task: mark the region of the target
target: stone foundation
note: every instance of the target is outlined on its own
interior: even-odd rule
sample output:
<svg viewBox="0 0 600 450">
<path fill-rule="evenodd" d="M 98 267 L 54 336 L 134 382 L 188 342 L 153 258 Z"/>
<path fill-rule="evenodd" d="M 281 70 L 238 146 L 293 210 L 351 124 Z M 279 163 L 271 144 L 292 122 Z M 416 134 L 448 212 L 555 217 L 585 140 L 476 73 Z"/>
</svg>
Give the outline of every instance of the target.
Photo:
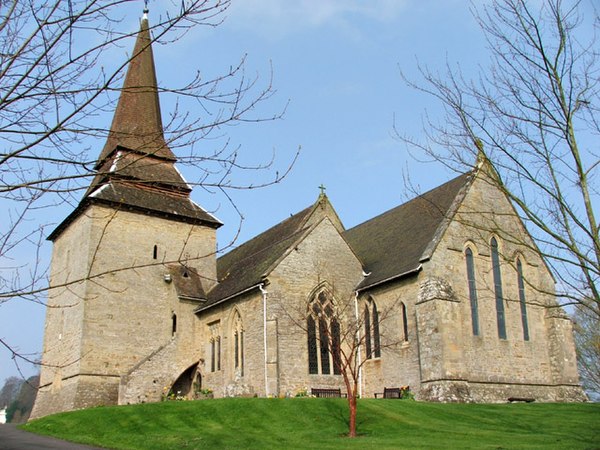
<svg viewBox="0 0 600 450">
<path fill-rule="evenodd" d="M 579 385 L 557 385 L 553 386 L 545 385 L 510 384 L 473 382 L 458 380 L 440 380 L 438 381 L 424 383 L 421 389 L 417 394 L 417 399 L 422 401 L 468 403 L 474 402 L 479 403 L 502 403 L 507 402 L 509 398 L 522 398 L 533 399 L 538 402 L 581 402 L 589 400 Z"/>
<path fill-rule="evenodd" d="M 61 381 L 59 386 L 47 385 L 39 388 L 38 392 L 30 420 L 42 417 L 51 414 L 67 411 L 87 408 L 95 406 L 113 405 L 117 404 L 120 377 L 107 375 L 85 375 L 85 374 L 66 379 Z"/>
</svg>

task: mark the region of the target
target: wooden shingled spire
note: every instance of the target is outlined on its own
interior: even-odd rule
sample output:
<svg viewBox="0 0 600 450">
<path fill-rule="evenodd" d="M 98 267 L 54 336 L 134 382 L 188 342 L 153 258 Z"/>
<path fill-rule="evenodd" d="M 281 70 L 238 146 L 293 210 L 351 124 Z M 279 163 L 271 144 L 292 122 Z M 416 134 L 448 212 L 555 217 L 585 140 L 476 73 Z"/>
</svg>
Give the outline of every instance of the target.
<svg viewBox="0 0 600 450">
<path fill-rule="evenodd" d="M 191 189 L 175 166 L 177 159 L 166 143 L 163 132 L 157 83 L 147 15 L 145 10 L 113 119 L 108 138 L 94 168 L 96 173 L 80 204 L 49 236 L 50 241 L 56 239 L 68 225 L 91 204 L 101 204 L 122 210 L 133 211 L 216 228 L 223 224 L 190 199 Z"/>
<path fill-rule="evenodd" d="M 167 160 L 176 161 L 175 156 L 167 145 L 164 138 L 154 61 L 147 15 L 145 10 L 139 31 L 120 96 L 114 115 L 107 141 L 100 155 L 96 168 L 101 167 L 105 160 L 120 148 L 126 149 L 137 153 Z"/>
</svg>

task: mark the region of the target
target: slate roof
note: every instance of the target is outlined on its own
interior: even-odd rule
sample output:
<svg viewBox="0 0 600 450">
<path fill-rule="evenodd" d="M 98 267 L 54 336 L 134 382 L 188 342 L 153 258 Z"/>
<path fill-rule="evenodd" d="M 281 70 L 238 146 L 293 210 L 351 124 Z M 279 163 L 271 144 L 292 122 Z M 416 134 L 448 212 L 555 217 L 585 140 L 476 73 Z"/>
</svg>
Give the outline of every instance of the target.
<svg viewBox="0 0 600 450">
<path fill-rule="evenodd" d="M 356 287 L 359 291 L 416 271 L 433 249 L 455 207 L 462 198 L 461 194 L 472 179 L 472 173 L 466 173 L 385 213 L 344 232 L 343 236 L 361 261 L 366 272 L 370 274 Z M 254 288 L 263 282 L 272 266 L 311 228 L 309 220 L 323 197 L 319 201 L 245 243 L 218 259 L 217 272 L 219 283 L 208 293 L 208 301 L 196 310 L 200 311 Z"/>
<path fill-rule="evenodd" d="M 115 182 L 104 185 L 83 199 L 75 210 L 52 231 L 47 239 L 51 241 L 55 240 L 66 228 L 75 219 L 91 204 L 105 204 L 117 209 L 161 216 L 186 223 L 201 224 L 215 228 L 221 227 L 222 223 L 216 218 L 194 202 L 186 195 L 176 195 L 160 190 L 153 190 Z"/>
<path fill-rule="evenodd" d="M 216 303 L 227 299 L 234 295 L 241 293 L 260 284 L 267 272 L 273 265 L 300 237 L 307 228 L 308 221 L 320 201 L 294 215 L 236 248 L 221 257 L 217 261 L 217 276 L 220 283 L 208 293 L 209 301 L 199 309 L 205 309 Z"/>
<path fill-rule="evenodd" d="M 167 265 L 171 279 L 175 286 L 178 297 L 183 300 L 194 301 L 203 301 L 206 299 L 206 295 L 202 285 L 202 278 L 198 272 L 194 268 L 188 267 L 182 264 L 170 264 Z"/>
<path fill-rule="evenodd" d="M 100 188 L 90 195 L 91 199 L 102 200 L 111 203 L 135 207 L 148 212 L 155 212 L 164 214 L 183 221 L 190 219 L 195 222 L 202 222 L 206 224 L 211 224 L 216 227 L 220 226 L 221 222 L 195 203 L 186 195 L 174 195 L 164 191 L 141 188 L 132 185 L 113 182 Z"/>
<path fill-rule="evenodd" d="M 356 289 L 361 290 L 418 270 L 423 260 L 428 257 L 427 250 L 431 250 L 445 225 L 444 219 L 453 213 L 453 204 L 461 199 L 459 192 L 468 185 L 472 177 L 472 173 L 466 173 L 397 207 L 346 231 L 344 236 L 361 261 L 366 272 L 370 273 L 359 285 Z"/>
</svg>

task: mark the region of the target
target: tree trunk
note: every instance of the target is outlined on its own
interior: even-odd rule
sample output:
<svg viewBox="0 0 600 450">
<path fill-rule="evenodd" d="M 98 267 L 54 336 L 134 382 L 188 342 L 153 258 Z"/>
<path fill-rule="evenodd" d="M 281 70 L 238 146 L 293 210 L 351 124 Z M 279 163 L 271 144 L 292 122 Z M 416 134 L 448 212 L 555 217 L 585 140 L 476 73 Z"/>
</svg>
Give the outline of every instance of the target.
<svg viewBox="0 0 600 450">
<path fill-rule="evenodd" d="M 348 436 L 352 438 L 356 437 L 356 424 L 357 402 L 356 395 L 355 391 L 351 393 L 349 390 L 348 394 L 349 414 L 349 432 Z"/>
</svg>

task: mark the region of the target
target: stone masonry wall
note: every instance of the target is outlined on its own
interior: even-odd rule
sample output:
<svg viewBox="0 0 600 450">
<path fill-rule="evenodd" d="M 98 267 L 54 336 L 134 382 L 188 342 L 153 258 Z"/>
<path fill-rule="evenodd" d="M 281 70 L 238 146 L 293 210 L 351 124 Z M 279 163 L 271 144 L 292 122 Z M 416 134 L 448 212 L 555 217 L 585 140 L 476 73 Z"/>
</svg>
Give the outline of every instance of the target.
<svg viewBox="0 0 600 450">
<path fill-rule="evenodd" d="M 317 224 L 313 230 L 286 255 L 269 277 L 270 284 L 268 288 L 269 294 L 268 319 L 277 321 L 278 339 L 270 342 L 271 346 L 277 345 L 277 370 L 279 381 L 279 388 L 275 395 L 292 396 L 306 388 L 339 387 L 346 391 L 341 375 L 317 375 L 308 373 L 308 359 L 306 321 L 308 306 L 311 296 L 319 286 L 324 286 L 333 296 L 343 326 L 349 320 L 354 320 L 354 288 L 362 278 L 362 270 L 361 265 L 354 254 L 340 235 L 331 221 L 326 218 Z M 275 358 L 275 352 L 274 348 L 271 358 Z"/>
<path fill-rule="evenodd" d="M 31 416 L 32 419 L 74 408 L 77 389 L 77 375 L 80 371 L 80 366 L 83 316 L 85 301 L 85 283 L 76 281 L 86 279 L 89 250 L 90 221 L 84 216 L 79 216 L 54 243 L 51 265 L 50 285 L 55 287 L 49 291 L 45 325 L 40 378 L 40 386 Z"/>
<path fill-rule="evenodd" d="M 70 267 L 77 268 L 77 276 L 89 279 L 81 283 L 81 309 L 79 323 L 64 321 L 62 333 L 67 336 L 74 333 L 71 346 L 62 345 L 59 354 L 45 353 L 45 361 L 59 366 L 67 355 L 73 353 L 80 355 L 75 380 L 83 385 L 75 390 L 74 405 L 64 405 L 66 409 L 73 409 L 88 391 L 83 384 L 103 387 L 94 390 L 95 399 L 85 399 L 85 405 L 117 403 L 120 377 L 125 375 L 142 360 L 172 339 L 172 315 L 177 315 L 178 350 L 169 355 L 173 362 L 164 366 L 162 373 L 148 375 L 175 379 L 178 373 L 169 373 L 173 367 L 182 370 L 199 358 L 196 318 L 191 311 L 198 305 L 182 301 L 177 296 L 174 284 L 165 281 L 166 263 L 181 261 L 198 270 L 205 278 L 206 288 L 214 284 L 216 275 L 215 258 L 215 231 L 209 228 L 189 225 L 146 215 L 96 206 L 92 206 L 69 227 L 58 240 L 53 260 L 53 273 L 65 274 L 73 280 Z M 57 341 L 61 333 L 55 326 L 57 320 L 50 320 L 51 325 L 45 336 L 48 347 Z M 42 394 L 36 408 L 40 416 L 51 410 Z M 70 297 L 61 292 L 57 301 L 63 302 Z M 42 379 L 48 380 L 51 376 L 43 371 Z M 53 390 L 52 385 L 47 385 L 43 390 Z M 153 257 L 157 245 L 157 259 Z"/>
<path fill-rule="evenodd" d="M 212 308 L 199 315 L 199 326 L 202 330 L 199 344 L 203 350 L 201 370 L 202 374 L 202 387 L 212 389 L 215 397 L 265 395 L 264 372 L 265 374 L 263 335 L 263 302 L 261 292 L 257 289 L 236 298 L 236 302 L 229 302 Z M 240 315 L 243 326 L 243 367 L 234 368 L 234 350 L 233 323 L 236 312 Z M 210 351 L 211 327 L 218 323 L 219 336 L 221 340 L 221 362 L 220 369 L 211 372 Z"/>
<path fill-rule="evenodd" d="M 545 292 L 553 291 L 553 281 L 544 263 L 534 250 L 534 246 L 506 198 L 484 179 L 476 179 L 454 219 L 449 225 L 429 261 L 424 263 L 421 285 L 419 319 L 419 336 L 421 343 L 421 365 L 424 400 L 503 401 L 526 391 L 539 400 L 557 400 L 561 386 L 569 386 L 568 391 L 580 391 L 574 365 L 575 352 L 569 326 L 554 326 L 546 313 L 556 308 L 556 301 Z M 499 338 L 490 244 L 493 235 L 498 240 L 507 339 Z M 478 301 L 479 335 L 473 334 L 465 255 L 467 246 L 473 250 Z M 524 340 L 516 265 L 517 257 L 522 261 L 523 269 L 529 340 Z M 434 348 L 440 358 L 426 357 L 427 348 Z M 566 370 L 568 376 L 559 375 Z"/>
<path fill-rule="evenodd" d="M 376 303 L 380 320 L 381 358 L 374 358 L 366 361 L 363 366 L 363 397 L 373 397 L 375 393 L 382 393 L 385 387 L 394 387 L 409 386 L 413 393 L 417 393 L 420 385 L 419 358 L 419 342 L 417 318 L 418 314 L 416 303 L 418 295 L 418 286 L 417 277 L 411 277 L 395 283 L 388 283 L 361 294 L 360 313 L 363 314 L 365 301 L 369 296 Z M 403 323 L 401 307 L 402 302 L 406 306 L 408 335 L 404 340 Z M 366 357 L 364 347 L 362 353 L 362 359 Z"/>
<path fill-rule="evenodd" d="M 249 293 L 200 314 L 200 320 L 205 330 L 212 324 L 219 323 L 221 340 L 221 370 L 213 372 L 209 370 L 210 347 L 208 330 L 204 338 L 204 357 L 203 386 L 214 390 L 215 397 L 234 395 L 290 396 L 305 388 L 330 386 L 344 388 L 340 375 L 308 375 L 305 321 L 309 298 L 314 289 L 323 283 L 327 283 L 331 288 L 337 301 L 344 307 L 350 306 L 353 315 L 353 288 L 361 278 L 361 266 L 340 235 L 333 223 L 326 219 L 320 222 L 314 221 L 315 227 L 292 251 L 283 258 L 269 275 L 264 287 L 267 301 L 267 351 L 265 363 L 263 296 L 258 288 Z M 242 374 L 233 367 L 233 351 L 232 320 L 236 311 L 240 314 L 244 328 L 244 370 Z"/>
</svg>

